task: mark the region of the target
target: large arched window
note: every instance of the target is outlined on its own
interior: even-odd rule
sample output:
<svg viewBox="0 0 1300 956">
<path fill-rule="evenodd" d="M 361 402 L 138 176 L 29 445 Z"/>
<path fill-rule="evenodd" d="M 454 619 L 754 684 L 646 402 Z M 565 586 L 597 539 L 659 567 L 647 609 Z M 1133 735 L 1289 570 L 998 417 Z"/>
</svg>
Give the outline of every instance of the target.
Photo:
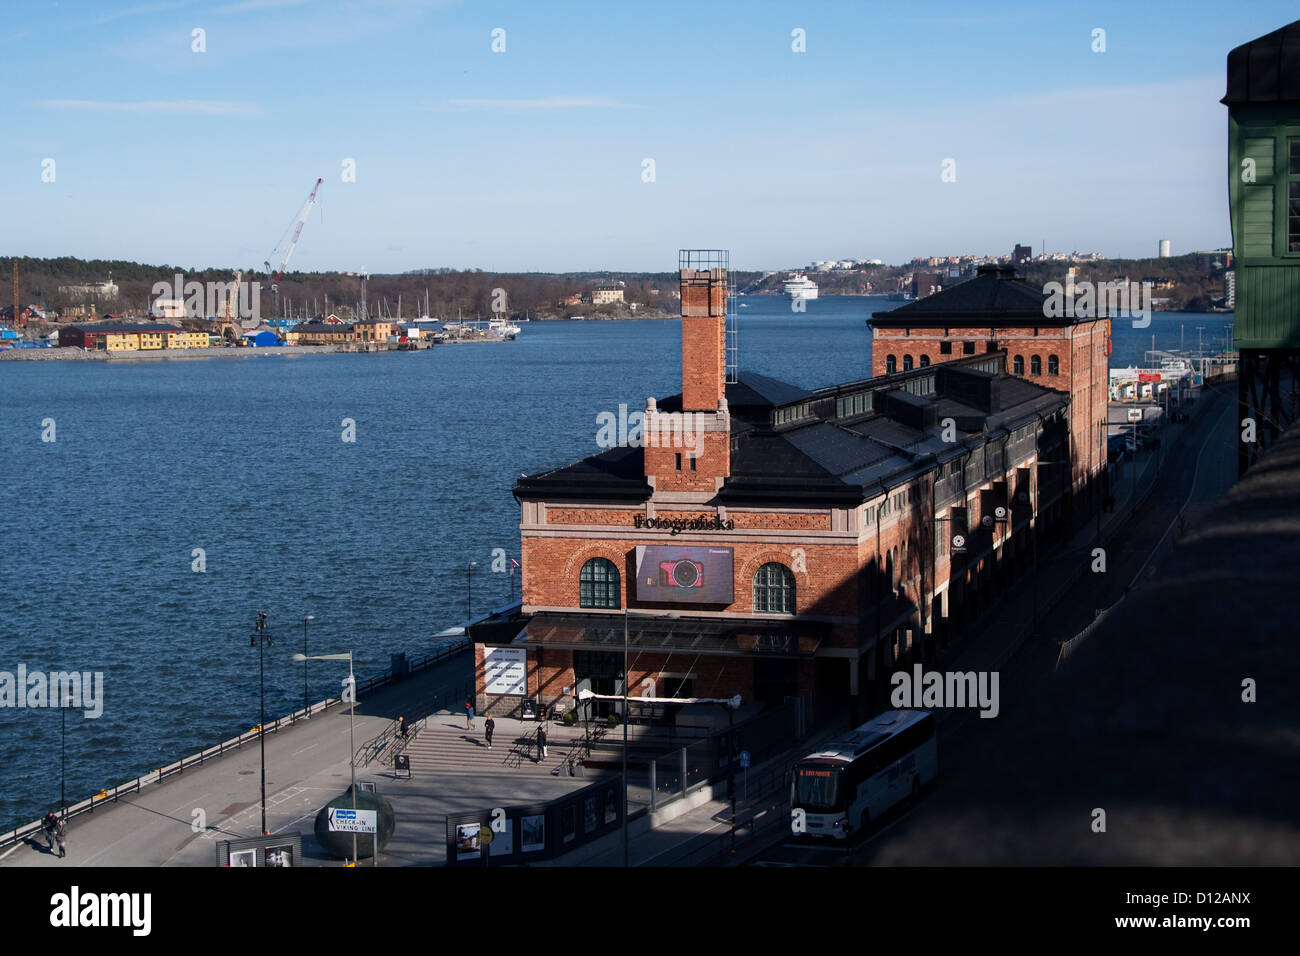
<svg viewBox="0 0 1300 956">
<path fill-rule="evenodd" d="M 1040 356 L 1034 355 L 1031 359 L 1031 376 L 1042 376 L 1042 361 Z"/>
<path fill-rule="evenodd" d="M 897 360 L 895 356 L 891 354 L 886 357 L 886 374 L 894 374 L 897 370 Z"/>
<path fill-rule="evenodd" d="M 1024 364 L 1024 359 L 1023 355 L 1015 355 L 1013 361 L 1013 373 L 1019 376 L 1023 376 L 1025 371 Z"/>
<path fill-rule="evenodd" d="M 793 573 L 783 564 L 773 562 L 762 565 L 755 574 L 753 585 L 753 599 L 754 611 L 758 613 L 783 613 L 794 614 L 796 610 L 796 585 Z"/>
<path fill-rule="evenodd" d="M 913 369 L 913 357 L 910 355 L 903 355 L 903 371 L 909 371 Z"/>
<path fill-rule="evenodd" d="M 620 581 L 618 569 L 611 561 L 603 558 L 593 558 L 584 564 L 580 573 L 580 608 L 618 608 L 620 604 Z"/>
<path fill-rule="evenodd" d="M 1048 357 L 1048 374 L 1051 376 L 1055 376 L 1059 375 L 1059 357 L 1053 354 Z"/>
<path fill-rule="evenodd" d="M 924 353 L 920 355 L 920 367 L 928 367 L 930 364 L 930 359 L 928 355 Z"/>
</svg>

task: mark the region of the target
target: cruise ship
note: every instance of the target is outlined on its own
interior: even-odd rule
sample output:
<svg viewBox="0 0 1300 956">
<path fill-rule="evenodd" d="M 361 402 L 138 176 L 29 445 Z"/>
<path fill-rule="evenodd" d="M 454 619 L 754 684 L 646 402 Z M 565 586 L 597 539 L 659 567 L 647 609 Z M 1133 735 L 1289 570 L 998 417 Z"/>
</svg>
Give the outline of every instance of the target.
<svg viewBox="0 0 1300 956">
<path fill-rule="evenodd" d="M 816 299 L 818 295 L 818 286 L 801 273 L 792 276 L 785 281 L 782 292 L 794 299 Z"/>
</svg>

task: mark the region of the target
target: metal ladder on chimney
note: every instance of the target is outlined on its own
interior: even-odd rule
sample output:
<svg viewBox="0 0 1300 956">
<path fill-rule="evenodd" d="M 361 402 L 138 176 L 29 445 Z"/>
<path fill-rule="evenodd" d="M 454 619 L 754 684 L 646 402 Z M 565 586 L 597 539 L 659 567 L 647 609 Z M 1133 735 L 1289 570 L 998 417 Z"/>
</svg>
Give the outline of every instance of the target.
<svg viewBox="0 0 1300 956">
<path fill-rule="evenodd" d="M 725 383 L 730 384 L 738 383 L 738 309 L 736 284 L 732 274 L 728 268 L 727 277 L 727 290 L 725 324 Z"/>
</svg>

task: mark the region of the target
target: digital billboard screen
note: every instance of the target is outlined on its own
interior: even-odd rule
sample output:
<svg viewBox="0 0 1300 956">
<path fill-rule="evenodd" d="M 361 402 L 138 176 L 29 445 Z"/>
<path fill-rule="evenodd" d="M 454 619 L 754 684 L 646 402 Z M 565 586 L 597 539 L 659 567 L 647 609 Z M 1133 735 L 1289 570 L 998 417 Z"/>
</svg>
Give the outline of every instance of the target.
<svg viewBox="0 0 1300 956">
<path fill-rule="evenodd" d="M 734 597 L 733 578 L 733 548 L 674 545 L 652 545 L 636 547 L 636 596 L 638 600 L 674 604 L 726 605 L 732 603 Z"/>
</svg>

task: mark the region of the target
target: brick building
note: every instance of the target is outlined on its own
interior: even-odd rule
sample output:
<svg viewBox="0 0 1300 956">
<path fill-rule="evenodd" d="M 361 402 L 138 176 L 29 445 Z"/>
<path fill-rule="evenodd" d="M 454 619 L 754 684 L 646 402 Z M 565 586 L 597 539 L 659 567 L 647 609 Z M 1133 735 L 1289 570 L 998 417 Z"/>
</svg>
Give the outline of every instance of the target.
<svg viewBox="0 0 1300 956">
<path fill-rule="evenodd" d="M 484 713 L 518 713 L 524 696 L 568 710 L 581 690 L 622 696 L 625 627 L 629 697 L 740 697 L 748 704 L 801 698 L 817 718 L 846 710 L 856 717 L 880 709 L 892 668 L 935 658 L 999 590 L 1027 574 L 1034 542 L 1059 530 L 1064 483 L 1058 463 L 1066 449 L 1068 395 L 1005 373 L 1006 352 L 959 356 L 945 365 L 810 391 L 760 375 L 726 376 L 726 270 L 682 268 L 679 275 L 682 307 L 682 393 L 645 405 L 645 448 L 633 441 L 561 468 L 519 479 L 513 491 L 521 506 L 522 605 L 469 626 L 476 648 L 478 710 Z M 669 723 L 689 721 L 692 707 L 632 708 L 631 714 Z M 596 712 L 619 709 L 621 701 L 604 701 Z"/>
<path fill-rule="evenodd" d="M 1071 317 L 1048 318 L 1045 304 L 1048 296 L 1039 288 L 1017 279 L 1013 266 L 980 266 L 975 278 L 918 302 L 873 316 L 872 374 L 887 375 L 979 354 L 1008 353 L 1007 372 L 1070 395 L 1070 450 L 1073 484 L 1077 494 L 1086 494 L 1104 470 L 1108 392 L 1109 321 L 1103 318 Z"/>
</svg>

